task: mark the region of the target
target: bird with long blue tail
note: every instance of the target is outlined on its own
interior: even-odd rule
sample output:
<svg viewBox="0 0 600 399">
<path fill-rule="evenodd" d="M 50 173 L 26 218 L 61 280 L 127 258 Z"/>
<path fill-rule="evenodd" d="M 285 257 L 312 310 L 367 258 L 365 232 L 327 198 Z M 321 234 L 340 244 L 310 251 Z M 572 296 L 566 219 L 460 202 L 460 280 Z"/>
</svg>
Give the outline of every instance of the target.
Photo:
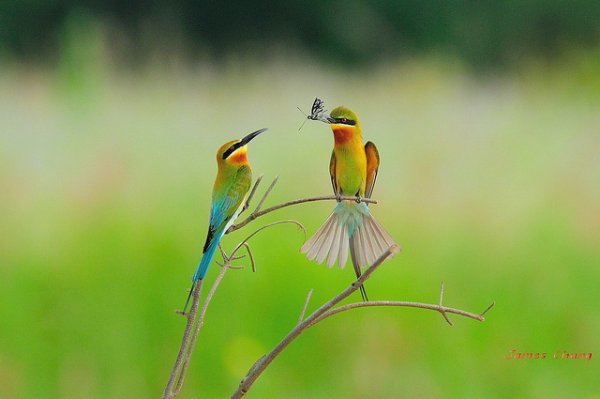
<svg viewBox="0 0 600 399">
<path fill-rule="evenodd" d="M 227 142 L 218 149 L 216 157 L 218 169 L 217 174 L 213 188 L 208 231 L 201 259 L 192 278 L 192 286 L 183 309 L 184 314 L 196 284 L 205 277 L 208 268 L 223 236 L 236 219 L 242 210 L 249 194 L 252 182 L 252 172 L 247 157 L 247 145 L 252 140 L 268 129 L 261 129 L 247 135 L 244 138 Z"/>
<path fill-rule="evenodd" d="M 380 160 L 376 146 L 370 141 L 363 145 L 361 128 L 357 115 L 347 107 L 339 106 L 328 115 L 323 112 L 322 101 L 316 98 L 315 102 L 319 101 L 320 108 L 308 119 L 319 120 L 330 125 L 334 138 L 334 147 L 330 161 L 329 170 L 334 193 L 338 198 L 338 203 L 331 214 L 313 236 L 305 242 L 301 249 L 308 259 L 321 263 L 325 260 L 328 267 L 332 267 L 337 260 L 340 269 L 346 265 L 349 251 L 356 276 L 361 277 L 361 268 L 372 265 L 377 258 L 393 245 L 397 245 L 393 239 L 371 214 L 366 202 L 361 201 L 362 198 L 370 198 L 376 182 Z M 361 284 L 360 289 L 363 301 L 368 301 L 366 290 Z M 354 196 L 356 201 L 341 201 L 341 196 Z"/>
</svg>

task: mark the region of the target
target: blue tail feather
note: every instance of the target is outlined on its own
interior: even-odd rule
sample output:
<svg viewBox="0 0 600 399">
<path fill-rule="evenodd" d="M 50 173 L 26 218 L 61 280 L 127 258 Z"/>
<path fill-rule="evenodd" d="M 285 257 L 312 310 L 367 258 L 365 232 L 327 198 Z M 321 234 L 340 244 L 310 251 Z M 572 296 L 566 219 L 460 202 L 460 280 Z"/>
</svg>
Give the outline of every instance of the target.
<svg viewBox="0 0 600 399">
<path fill-rule="evenodd" d="M 204 252 L 197 268 L 193 276 L 192 281 L 195 282 L 203 278 L 204 277 L 211 262 L 215 252 L 222 237 L 223 233 L 221 232 L 213 237 L 213 239 L 207 247 L 205 252 Z"/>
</svg>

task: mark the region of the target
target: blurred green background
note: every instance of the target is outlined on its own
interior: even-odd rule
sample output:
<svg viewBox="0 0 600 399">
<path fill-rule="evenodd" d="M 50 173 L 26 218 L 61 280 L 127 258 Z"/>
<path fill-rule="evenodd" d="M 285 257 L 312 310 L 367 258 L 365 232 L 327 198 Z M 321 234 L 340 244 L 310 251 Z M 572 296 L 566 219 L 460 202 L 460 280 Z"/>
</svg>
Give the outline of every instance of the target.
<svg viewBox="0 0 600 399">
<path fill-rule="evenodd" d="M 217 146 L 265 126 L 270 130 L 252 143 L 248 154 L 256 176 L 281 177 L 267 204 L 331 192 L 327 168 L 333 141 L 326 125 L 310 121 L 298 132 L 303 117 L 295 107 L 308 111 L 315 96 L 323 98 L 330 109 L 342 103 L 353 108 L 361 118 L 365 138 L 378 144 L 382 162 L 372 211 L 404 249 L 367 282 L 370 298 L 436 302 L 440 280 L 446 283 L 446 305 L 480 313 L 493 299 L 497 303 L 484 323 L 456 317 L 450 328 L 438 314 L 414 309 L 362 309 L 334 317 L 305 333 L 276 360 L 248 393 L 248 398 L 600 398 L 598 358 L 600 329 L 600 53 L 597 2 L 364 2 L 231 3 L 227 8 L 206 2 L 132 2 L 4 1 L 0 11 L 0 398 L 159 398 L 180 342 L 184 319 L 172 312 L 182 305 L 204 241 Z M 294 326 L 308 289 L 315 288 L 310 310 L 349 285 L 353 272 L 310 264 L 298 251 L 304 236 L 292 226 L 277 226 L 251 240 L 258 270 L 230 270 L 210 306 L 181 398 L 228 398 L 252 363 Z M 323 202 L 289 208 L 266 216 L 223 240 L 227 249 L 267 221 L 292 218 L 301 221 L 312 235 L 334 205 Z M 545 360 L 506 360 L 512 349 L 522 352 L 547 352 Z M 594 353 L 591 360 L 554 360 L 557 351 Z M 218 267 L 209 269 L 208 282 L 215 277 Z"/>
</svg>

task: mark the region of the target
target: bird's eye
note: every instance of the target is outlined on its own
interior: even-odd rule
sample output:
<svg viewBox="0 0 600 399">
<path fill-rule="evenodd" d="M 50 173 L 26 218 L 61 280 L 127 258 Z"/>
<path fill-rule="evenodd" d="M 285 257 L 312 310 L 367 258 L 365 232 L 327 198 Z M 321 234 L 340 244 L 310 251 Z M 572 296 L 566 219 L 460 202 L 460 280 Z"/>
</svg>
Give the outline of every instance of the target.
<svg viewBox="0 0 600 399">
<path fill-rule="evenodd" d="M 347 119 L 346 118 L 342 118 L 341 121 L 342 123 L 346 123 L 347 121 Z"/>
</svg>

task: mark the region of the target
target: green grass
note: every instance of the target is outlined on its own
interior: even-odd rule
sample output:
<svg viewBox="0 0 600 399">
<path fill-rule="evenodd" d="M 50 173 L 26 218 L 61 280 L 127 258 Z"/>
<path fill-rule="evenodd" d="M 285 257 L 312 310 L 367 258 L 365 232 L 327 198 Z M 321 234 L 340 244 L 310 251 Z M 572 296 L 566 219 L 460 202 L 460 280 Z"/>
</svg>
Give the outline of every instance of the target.
<svg viewBox="0 0 600 399">
<path fill-rule="evenodd" d="M 365 137 L 378 145 L 383 162 L 374 196 L 381 202 L 372 211 L 403 247 L 403 251 L 380 269 L 367 285 L 371 298 L 435 302 L 440 281 L 445 281 L 447 305 L 479 312 L 493 299 L 497 303 L 484 324 L 456 317 L 451 329 L 438 314 L 410 309 L 365 309 L 337 316 L 308 331 L 277 359 L 247 395 L 251 398 L 439 398 L 540 398 L 557 397 L 598 398 L 598 360 L 505 360 L 512 348 L 525 352 L 590 352 L 599 357 L 600 205 L 600 118 L 599 75 L 588 72 L 598 63 L 582 57 L 552 69 L 533 66 L 513 75 L 472 78 L 453 64 L 423 60 L 352 74 L 323 69 L 309 61 L 231 62 L 220 68 L 151 67 L 140 74 L 116 72 L 103 63 L 88 68 L 86 76 L 61 67 L 58 72 L 5 68 L 0 76 L 0 392 L 0 398 L 158 398 L 178 348 L 184 320 L 172 312 L 181 306 L 203 244 L 217 146 L 264 126 L 271 129 L 252 143 L 249 155 L 256 175 L 281 178 L 268 203 L 330 193 L 327 167 L 333 139 L 326 126 L 313 121 L 298 132 L 302 117 L 295 106 L 308 110 L 315 95 L 323 98 L 329 108 L 342 103 L 353 108 L 361 118 Z M 258 271 L 230 271 L 214 299 L 191 364 L 182 397 L 227 397 L 253 362 L 293 327 L 308 289 L 315 288 L 311 309 L 341 290 L 352 278 L 351 269 L 330 269 L 307 262 L 299 252 L 303 235 L 291 226 L 278 226 L 252 240 Z M 315 203 L 276 212 L 225 239 L 226 249 L 266 221 L 294 217 L 314 233 L 334 204 Z M 208 275 L 209 283 L 218 270 L 213 266 Z"/>
</svg>

